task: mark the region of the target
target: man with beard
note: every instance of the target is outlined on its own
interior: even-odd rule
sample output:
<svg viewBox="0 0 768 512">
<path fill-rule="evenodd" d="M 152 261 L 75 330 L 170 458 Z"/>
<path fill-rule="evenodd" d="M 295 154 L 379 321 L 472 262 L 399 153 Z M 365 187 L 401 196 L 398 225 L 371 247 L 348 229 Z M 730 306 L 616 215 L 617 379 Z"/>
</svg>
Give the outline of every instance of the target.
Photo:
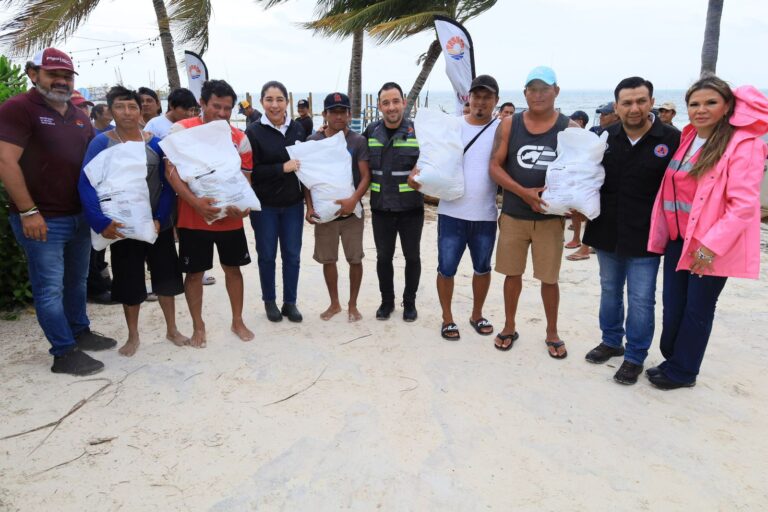
<svg viewBox="0 0 768 512">
<path fill-rule="evenodd" d="M 52 372 L 76 375 L 89 375 L 102 370 L 104 365 L 81 350 L 102 350 L 115 347 L 116 341 L 91 331 L 86 311 L 86 278 L 88 273 L 90 244 L 89 227 L 83 215 L 77 188 L 82 160 L 93 132 L 88 116 L 69 102 L 74 86 L 74 67 L 68 54 L 54 48 L 47 48 L 37 54 L 28 66 L 28 75 L 34 86 L 29 92 L 13 97 L 0 106 L 0 177 L 10 197 L 10 223 L 17 241 L 25 251 L 28 263 L 30 280 L 38 322 L 52 347 L 50 351 L 54 358 Z"/>
</svg>

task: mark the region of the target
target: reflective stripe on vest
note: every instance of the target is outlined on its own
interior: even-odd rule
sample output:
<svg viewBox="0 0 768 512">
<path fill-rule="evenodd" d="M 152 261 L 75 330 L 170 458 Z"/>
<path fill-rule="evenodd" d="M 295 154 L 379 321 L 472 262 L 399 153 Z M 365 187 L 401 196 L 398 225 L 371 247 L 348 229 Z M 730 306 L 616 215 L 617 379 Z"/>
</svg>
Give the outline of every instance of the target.
<svg viewBox="0 0 768 512">
<path fill-rule="evenodd" d="M 693 168 L 694 162 L 689 161 L 685 163 L 681 164 L 681 161 L 674 159 L 670 161 L 669 166 L 672 170 L 683 172 L 689 172 Z"/>
<path fill-rule="evenodd" d="M 393 143 L 393 147 L 408 147 L 419 148 L 419 145 L 417 139 L 408 139 L 404 140 L 396 139 Z"/>
<path fill-rule="evenodd" d="M 384 146 L 381 142 L 374 138 L 368 138 L 368 146 L 371 147 L 384 147 Z"/>
<path fill-rule="evenodd" d="M 663 209 L 670 212 L 681 211 L 686 213 L 690 213 L 692 209 L 692 205 L 690 203 L 686 203 L 682 201 L 675 201 L 663 200 Z"/>
<path fill-rule="evenodd" d="M 371 182 L 370 185 L 370 190 L 374 192 L 381 192 L 381 187 L 379 183 Z"/>
<path fill-rule="evenodd" d="M 409 176 L 411 171 L 392 171 L 391 174 L 393 176 Z M 383 176 L 384 172 L 385 171 L 379 170 L 374 170 L 373 169 L 372 174 L 376 176 Z"/>
<path fill-rule="evenodd" d="M 399 192 L 412 192 L 415 190 L 414 189 L 410 187 L 407 183 L 403 184 L 399 184 L 398 186 L 399 188 Z"/>
</svg>

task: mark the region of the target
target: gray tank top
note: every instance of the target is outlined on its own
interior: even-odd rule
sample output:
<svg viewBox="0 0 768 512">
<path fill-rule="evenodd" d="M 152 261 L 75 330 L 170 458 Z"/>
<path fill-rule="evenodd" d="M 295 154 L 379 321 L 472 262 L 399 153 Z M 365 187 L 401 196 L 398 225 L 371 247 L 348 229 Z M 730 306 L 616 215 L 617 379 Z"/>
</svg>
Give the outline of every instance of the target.
<svg viewBox="0 0 768 512">
<path fill-rule="evenodd" d="M 525 188 L 544 187 L 546 174 L 549 164 L 556 159 L 557 134 L 568 127 L 571 120 L 566 116 L 560 113 L 552 129 L 540 134 L 532 134 L 526 129 L 522 113 L 513 114 L 511 133 L 509 143 L 507 160 L 505 168 L 509 176 Z M 539 220 L 558 217 L 534 212 L 527 203 L 514 193 L 504 190 L 503 195 L 502 212 L 513 217 L 528 220 Z"/>
</svg>

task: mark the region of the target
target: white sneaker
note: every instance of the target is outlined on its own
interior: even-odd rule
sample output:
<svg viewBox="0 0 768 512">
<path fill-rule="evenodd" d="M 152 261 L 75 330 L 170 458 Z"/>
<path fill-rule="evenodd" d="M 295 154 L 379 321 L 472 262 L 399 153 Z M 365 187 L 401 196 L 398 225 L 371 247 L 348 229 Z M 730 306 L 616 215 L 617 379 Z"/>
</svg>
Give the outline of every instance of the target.
<svg viewBox="0 0 768 512">
<path fill-rule="evenodd" d="M 206 272 L 204 272 L 202 283 L 204 285 L 212 285 L 216 283 L 216 279 L 214 276 L 210 275 Z"/>
</svg>

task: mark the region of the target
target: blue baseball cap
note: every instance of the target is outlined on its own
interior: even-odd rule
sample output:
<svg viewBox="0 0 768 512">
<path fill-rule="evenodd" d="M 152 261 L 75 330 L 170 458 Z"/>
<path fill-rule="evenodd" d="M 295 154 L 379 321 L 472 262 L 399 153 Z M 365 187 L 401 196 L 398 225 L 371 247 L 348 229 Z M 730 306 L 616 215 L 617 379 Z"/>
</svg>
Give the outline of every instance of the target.
<svg viewBox="0 0 768 512">
<path fill-rule="evenodd" d="M 555 85 L 557 81 L 555 72 L 552 68 L 544 66 L 538 66 L 531 70 L 527 77 L 525 84 L 526 88 L 533 80 L 540 80 L 549 85 Z"/>
</svg>

